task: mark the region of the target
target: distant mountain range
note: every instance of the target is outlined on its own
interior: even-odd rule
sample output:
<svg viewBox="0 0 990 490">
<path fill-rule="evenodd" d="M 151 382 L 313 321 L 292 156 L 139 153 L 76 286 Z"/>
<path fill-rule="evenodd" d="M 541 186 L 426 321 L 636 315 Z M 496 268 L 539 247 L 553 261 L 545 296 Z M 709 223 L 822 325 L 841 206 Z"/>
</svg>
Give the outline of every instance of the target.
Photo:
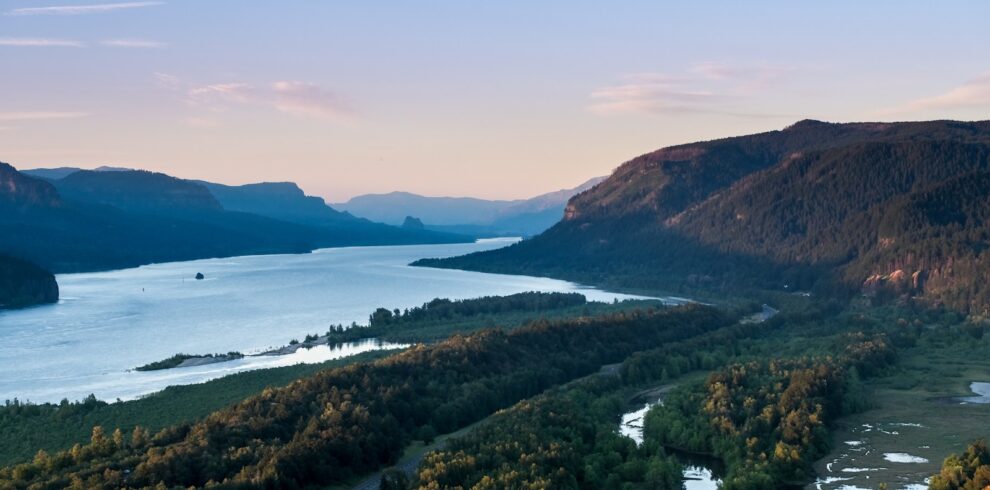
<svg viewBox="0 0 990 490">
<path fill-rule="evenodd" d="M 419 219 L 427 229 L 484 237 L 489 236 L 531 236 L 539 233 L 554 225 L 562 218 L 566 203 L 571 197 L 592 187 L 606 178 L 600 177 L 588 181 L 577 187 L 544 194 L 529 199 L 513 200 L 488 200 L 466 197 L 430 197 L 404 192 L 395 192 L 384 194 L 368 194 L 355 197 L 344 203 L 333 204 L 335 208 L 369 219 L 395 225 L 403 223 L 408 216 Z"/>
<path fill-rule="evenodd" d="M 852 291 L 912 299 L 985 313 L 990 303 L 990 122 L 935 122 L 834 124 L 807 120 L 778 131 L 665 148 L 634 159 L 620 166 L 606 181 L 570 200 L 563 221 L 539 236 L 504 249 L 445 260 L 424 260 L 418 264 L 498 272 L 540 274 L 620 287 L 656 289 L 750 287 L 785 290 Z"/>
<path fill-rule="evenodd" d="M 377 223 L 335 211 L 318 198 L 307 196 L 294 184 L 284 183 L 233 186 L 189 181 L 159 173 L 124 169 L 83 170 L 66 168 L 19 171 L 8 164 L 0 165 L 0 305 L 13 305 L 13 278 L 24 278 L 20 283 L 37 281 L 37 291 L 43 291 L 52 274 L 20 262 L 25 260 L 51 272 L 73 272 L 130 267 L 149 263 L 250 254 L 307 252 L 321 247 L 465 242 L 473 240 L 466 236 L 421 229 L 408 229 Z M 54 300 L 51 295 L 32 296 L 43 301 Z M 31 304 L 30 299 L 16 304 Z"/>
</svg>

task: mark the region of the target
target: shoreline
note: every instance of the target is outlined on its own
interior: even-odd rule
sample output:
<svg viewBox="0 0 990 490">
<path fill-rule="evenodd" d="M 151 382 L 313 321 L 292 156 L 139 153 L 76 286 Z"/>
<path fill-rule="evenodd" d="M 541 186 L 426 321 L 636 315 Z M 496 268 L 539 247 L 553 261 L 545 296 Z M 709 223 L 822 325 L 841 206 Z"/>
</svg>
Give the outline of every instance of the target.
<svg viewBox="0 0 990 490">
<path fill-rule="evenodd" d="M 327 346 L 331 348 L 347 344 L 354 344 L 372 341 L 383 343 L 374 337 L 368 337 L 346 342 L 329 343 L 329 336 L 324 334 L 310 340 L 288 344 L 278 348 L 270 348 L 260 352 L 249 354 L 242 354 L 238 353 L 215 355 L 189 355 L 176 365 L 152 369 L 140 369 L 145 366 L 129 369 L 128 371 L 144 372 L 163 371 L 183 368 L 196 367 L 227 362 L 253 357 L 270 357 L 291 355 L 302 349 L 310 349 L 321 346 Z M 150 363 L 164 362 L 166 360 Z"/>
</svg>

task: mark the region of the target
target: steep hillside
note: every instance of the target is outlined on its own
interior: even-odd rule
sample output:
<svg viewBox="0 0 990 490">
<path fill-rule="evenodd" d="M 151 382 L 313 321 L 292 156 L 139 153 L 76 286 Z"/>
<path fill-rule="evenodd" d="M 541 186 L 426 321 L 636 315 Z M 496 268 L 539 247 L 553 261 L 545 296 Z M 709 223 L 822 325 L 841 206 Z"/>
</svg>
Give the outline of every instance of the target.
<svg viewBox="0 0 990 490">
<path fill-rule="evenodd" d="M 61 203 L 60 197 L 54 187 L 50 184 L 41 180 L 19 173 L 14 167 L 0 161 L 0 212 L 15 212 L 28 207 L 58 207 Z"/>
<path fill-rule="evenodd" d="M 0 310 L 7 308 L 16 308 L 40 304 L 57 302 L 59 295 L 59 290 L 54 275 L 30 263 L 15 258 L 0 254 Z"/>
<path fill-rule="evenodd" d="M 990 123 L 937 122 L 882 124 L 832 124 L 804 121 L 781 131 L 673 147 L 639 157 L 621 166 L 607 181 L 571 200 L 564 221 L 540 236 L 506 249 L 442 261 L 423 261 L 423 265 L 544 274 L 617 286 L 673 289 L 683 287 L 754 287 L 779 289 L 844 288 L 917 295 L 964 310 L 984 310 L 990 303 L 985 284 L 989 222 L 981 218 L 986 199 L 979 186 L 990 166 Z"/>
</svg>

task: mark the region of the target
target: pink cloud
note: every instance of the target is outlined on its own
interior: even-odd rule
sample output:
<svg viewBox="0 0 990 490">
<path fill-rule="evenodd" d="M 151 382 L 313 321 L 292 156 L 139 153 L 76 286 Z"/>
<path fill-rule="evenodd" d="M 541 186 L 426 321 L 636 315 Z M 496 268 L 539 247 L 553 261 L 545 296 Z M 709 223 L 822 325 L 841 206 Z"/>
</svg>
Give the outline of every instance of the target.
<svg viewBox="0 0 990 490">
<path fill-rule="evenodd" d="M 342 119 L 351 117 L 352 112 L 348 106 L 340 97 L 316 84 L 302 81 L 279 81 L 264 85 L 256 85 L 244 82 L 231 82 L 192 86 L 172 75 L 155 73 L 159 85 L 167 89 L 180 93 L 182 98 L 191 105 L 206 108 L 215 112 L 225 111 L 237 106 L 249 105 L 266 108 L 290 115 L 322 119 Z"/>
<path fill-rule="evenodd" d="M 909 102 L 901 107 L 892 109 L 886 112 L 893 113 L 912 112 L 916 111 L 979 107 L 990 107 L 990 71 L 968 81 L 961 85 L 941 94 L 935 96 L 917 99 Z"/>
<path fill-rule="evenodd" d="M 784 117 L 780 115 L 752 113 L 732 107 L 763 91 L 781 76 L 793 69 L 764 64 L 741 66 L 710 62 L 692 64 L 684 73 L 675 74 L 665 73 L 642 73 L 625 76 L 622 83 L 600 88 L 591 92 L 592 103 L 588 109 L 599 114 L 644 113 L 660 114 L 708 113 L 754 117 Z"/>
</svg>

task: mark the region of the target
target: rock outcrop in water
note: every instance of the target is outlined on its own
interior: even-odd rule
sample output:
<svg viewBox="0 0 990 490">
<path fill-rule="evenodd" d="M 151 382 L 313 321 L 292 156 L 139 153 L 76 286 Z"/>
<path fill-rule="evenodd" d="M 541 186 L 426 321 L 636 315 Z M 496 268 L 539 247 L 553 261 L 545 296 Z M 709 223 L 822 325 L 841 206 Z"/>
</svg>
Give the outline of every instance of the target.
<svg viewBox="0 0 990 490">
<path fill-rule="evenodd" d="M 58 301 L 59 289 L 54 276 L 50 273 L 28 262 L 8 256 L 0 255 L 0 309 L 23 307 L 54 302 Z"/>
</svg>

